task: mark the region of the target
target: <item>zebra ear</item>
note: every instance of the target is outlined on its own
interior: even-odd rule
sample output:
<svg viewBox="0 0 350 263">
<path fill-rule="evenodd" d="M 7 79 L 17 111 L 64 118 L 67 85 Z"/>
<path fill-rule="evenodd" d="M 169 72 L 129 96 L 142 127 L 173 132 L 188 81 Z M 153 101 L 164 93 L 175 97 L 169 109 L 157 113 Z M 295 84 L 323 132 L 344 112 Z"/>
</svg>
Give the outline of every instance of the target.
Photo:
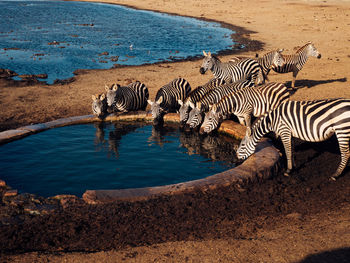
<svg viewBox="0 0 350 263">
<path fill-rule="evenodd" d="M 203 49 L 203 54 L 206 58 L 207 54 Z"/>
<path fill-rule="evenodd" d="M 95 100 L 93 101 L 97 100 L 97 95 L 92 95 L 92 100 Z"/>
<path fill-rule="evenodd" d="M 103 101 L 106 97 L 104 93 L 103 92 L 100 96 L 100 100 Z"/>
<path fill-rule="evenodd" d="M 211 56 L 211 52 L 209 50 L 208 55 L 210 58 Z"/>
<path fill-rule="evenodd" d="M 189 101 L 189 105 L 193 110 L 195 107 L 195 106 L 193 102 Z"/>
<path fill-rule="evenodd" d="M 163 97 L 161 96 L 156 102 L 157 104 L 161 104 L 163 101 Z"/>
<path fill-rule="evenodd" d="M 278 49 L 277 52 L 279 53 L 281 53 L 285 50 L 283 49 Z"/>
<path fill-rule="evenodd" d="M 119 87 L 120 89 L 120 85 L 119 84 L 115 84 L 112 86 L 112 90 L 116 91 Z"/>
<path fill-rule="evenodd" d="M 150 104 L 151 106 L 155 103 L 150 100 L 147 100 L 148 104 Z"/>
<path fill-rule="evenodd" d="M 184 105 L 182 104 L 184 104 L 182 100 L 179 99 L 178 102 L 179 105 L 182 106 Z"/>
<path fill-rule="evenodd" d="M 109 88 L 108 85 L 105 84 L 105 90 L 108 91 L 111 89 Z"/>
</svg>

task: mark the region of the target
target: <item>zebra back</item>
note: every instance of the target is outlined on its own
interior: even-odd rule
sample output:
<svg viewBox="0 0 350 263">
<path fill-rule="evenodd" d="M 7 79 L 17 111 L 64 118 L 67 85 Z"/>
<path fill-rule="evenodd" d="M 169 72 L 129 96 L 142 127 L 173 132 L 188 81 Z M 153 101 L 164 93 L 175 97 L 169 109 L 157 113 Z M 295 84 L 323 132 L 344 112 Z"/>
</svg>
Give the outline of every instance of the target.
<svg viewBox="0 0 350 263">
<path fill-rule="evenodd" d="M 147 106 L 147 102 L 149 95 L 148 89 L 147 89 L 146 85 L 138 81 L 131 83 L 127 86 L 117 86 L 116 90 L 115 99 L 113 105 L 115 111 L 125 112 L 141 110 L 145 110 L 146 106 Z"/>
<path fill-rule="evenodd" d="M 232 83 L 225 84 L 220 86 L 213 90 L 205 94 L 205 96 L 199 101 L 205 112 L 209 110 L 209 106 L 217 103 L 224 97 L 230 94 L 238 91 L 244 88 L 249 87 L 253 87 L 253 83 L 248 80 L 244 80 L 246 81 L 240 81 Z"/>
<path fill-rule="evenodd" d="M 180 100 L 184 101 L 186 97 L 187 97 L 191 90 L 190 84 L 184 79 L 182 78 L 178 78 L 176 79 L 175 79 L 158 90 L 155 100 L 156 102 L 160 100 L 161 100 L 160 107 L 167 111 L 168 112 L 175 112 L 179 109 L 180 105 L 179 106 L 178 100 Z"/>
</svg>

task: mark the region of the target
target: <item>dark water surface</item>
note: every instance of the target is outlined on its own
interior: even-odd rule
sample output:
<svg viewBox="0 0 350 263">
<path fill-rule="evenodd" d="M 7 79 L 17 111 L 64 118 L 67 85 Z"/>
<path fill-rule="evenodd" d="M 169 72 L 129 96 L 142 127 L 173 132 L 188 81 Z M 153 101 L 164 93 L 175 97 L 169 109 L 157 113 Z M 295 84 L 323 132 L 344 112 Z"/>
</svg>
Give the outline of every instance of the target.
<svg viewBox="0 0 350 263">
<path fill-rule="evenodd" d="M 0 146 L 0 179 L 5 180 L 7 184 L 21 192 L 27 192 L 41 195 L 46 197 L 58 194 L 74 194 L 80 196 L 87 189 L 117 189 L 163 185 L 198 179 L 235 167 L 234 140 L 224 136 L 208 136 L 200 138 L 198 134 L 181 132 L 177 127 L 168 127 L 158 131 L 152 126 L 139 123 L 134 124 L 108 123 L 91 124 L 76 125 L 52 129 Z"/>
<path fill-rule="evenodd" d="M 96 3 L 49 1 L 0 1 L 0 68 L 10 69 L 20 74 L 48 74 L 47 82 L 51 83 L 56 79 L 65 79 L 73 76 L 73 71 L 79 69 L 111 68 L 114 64 L 131 65 L 136 65 L 181 59 L 202 54 L 202 50 L 210 51 L 214 53 L 222 50 L 231 49 L 234 44 L 230 37 L 235 32 L 229 29 L 220 27 L 220 23 L 207 22 L 196 19 L 170 15 L 155 12 L 138 10 L 114 5 Z"/>
</svg>

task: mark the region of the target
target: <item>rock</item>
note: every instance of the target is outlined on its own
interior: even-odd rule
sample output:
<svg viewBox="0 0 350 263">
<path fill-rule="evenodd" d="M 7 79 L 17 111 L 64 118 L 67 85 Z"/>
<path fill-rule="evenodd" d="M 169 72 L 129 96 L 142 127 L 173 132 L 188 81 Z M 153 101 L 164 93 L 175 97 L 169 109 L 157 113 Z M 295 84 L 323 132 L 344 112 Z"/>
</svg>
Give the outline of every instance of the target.
<svg viewBox="0 0 350 263">
<path fill-rule="evenodd" d="M 286 218 L 291 219 L 296 219 L 301 220 L 302 219 L 302 215 L 300 213 L 294 212 L 296 213 L 291 213 L 286 216 Z"/>
<path fill-rule="evenodd" d="M 17 196 L 18 192 L 16 189 L 11 189 L 13 190 L 8 190 L 4 193 L 4 197 L 8 197 Z"/>
</svg>

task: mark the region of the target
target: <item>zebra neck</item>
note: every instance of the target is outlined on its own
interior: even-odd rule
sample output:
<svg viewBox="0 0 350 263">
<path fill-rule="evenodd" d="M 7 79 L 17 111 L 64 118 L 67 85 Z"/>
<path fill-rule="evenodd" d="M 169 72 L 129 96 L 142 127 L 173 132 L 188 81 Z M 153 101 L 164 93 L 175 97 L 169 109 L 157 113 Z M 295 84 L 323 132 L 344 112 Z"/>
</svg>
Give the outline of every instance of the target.
<svg viewBox="0 0 350 263">
<path fill-rule="evenodd" d="M 217 78 L 221 77 L 221 74 L 223 70 L 222 71 L 221 63 L 219 61 L 215 61 L 215 63 L 213 63 L 213 65 L 212 69 L 211 69 L 215 77 Z"/>
<path fill-rule="evenodd" d="M 298 62 L 297 66 L 300 70 L 307 61 L 309 56 L 307 52 L 307 49 L 304 49 L 302 50 L 297 54 L 298 58 L 297 60 Z"/>
</svg>

